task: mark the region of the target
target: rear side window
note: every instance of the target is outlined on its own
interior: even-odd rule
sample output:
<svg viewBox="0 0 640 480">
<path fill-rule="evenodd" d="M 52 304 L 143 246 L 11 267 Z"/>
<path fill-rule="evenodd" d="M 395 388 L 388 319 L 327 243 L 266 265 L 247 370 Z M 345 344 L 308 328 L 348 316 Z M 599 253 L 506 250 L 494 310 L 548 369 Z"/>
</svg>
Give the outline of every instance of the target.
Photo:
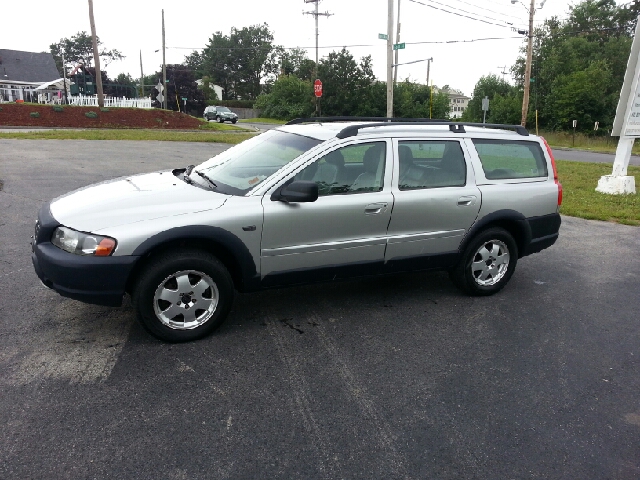
<svg viewBox="0 0 640 480">
<path fill-rule="evenodd" d="M 399 190 L 409 190 L 431 188 L 462 186 L 466 185 L 466 165 L 462 149 L 457 141 L 401 141 L 398 146 L 399 174 L 398 184 Z"/>
<path fill-rule="evenodd" d="M 511 179 L 544 177 L 548 176 L 546 160 L 539 144 L 535 142 L 485 139 L 472 139 L 480 158 L 486 178 L 490 180 L 501 179 Z"/>
</svg>

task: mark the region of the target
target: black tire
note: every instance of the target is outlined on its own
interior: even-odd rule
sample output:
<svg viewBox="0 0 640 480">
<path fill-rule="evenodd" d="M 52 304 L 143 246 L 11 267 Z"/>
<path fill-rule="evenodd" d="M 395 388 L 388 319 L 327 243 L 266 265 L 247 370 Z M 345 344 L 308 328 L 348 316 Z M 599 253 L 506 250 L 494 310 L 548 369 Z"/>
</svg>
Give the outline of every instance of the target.
<svg viewBox="0 0 640 480">
<path fill-rule="evenodd" d="M 216 120 L 219 122 L 217 123 L 224 123 L 224 119 L 223 118 L 218 116 L 217 118 L 216 116 Z"/>
<path fill-rule="evenodd" d="M 513 274 L 517 263 L 518 255 L 517 245 L 511 234 L 502 228 L 492 227 L 479 233 L 467 246 L 457 266 L 449 272 L 450 278 L 455 285 L 466 294 L 476 296 L 486 296 L 495 294 L 507 284 Z M 506 267 L 502 268 L 506 261 Z"/>
<path fill-rule="evenodd" d="M 231 122 L 233 123 L 231 124 L 236 124 L 237 123 L 237 119 L 233 119 Z"/>
<path fill-rule="evenodd" d="M 139 321 L 151 334 L 162 340 L 169 342 L 182 342 L 195 340 L 207 336 L 222 324 L 231 309 L 234 296 L 234 289 L 231 277 L 224 265 L 211 254 L 198 250 L 185 250 L 177 253 L 165 253 L 152 260 L 145 268 L 136 283 L 132 299 Z"/>
</svg>

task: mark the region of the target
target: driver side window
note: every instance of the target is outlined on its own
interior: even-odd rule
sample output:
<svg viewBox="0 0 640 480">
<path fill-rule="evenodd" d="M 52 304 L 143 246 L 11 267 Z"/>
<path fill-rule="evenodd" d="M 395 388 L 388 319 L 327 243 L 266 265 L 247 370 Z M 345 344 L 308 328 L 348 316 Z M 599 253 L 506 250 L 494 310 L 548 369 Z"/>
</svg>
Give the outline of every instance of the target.
<svg viewBox="0 0 640 480">
<path fill-rule="evenodd" d="M 305 168 L 295 176 L 295 180 L 305 180 L 314 181 L 318 186 L 320 196 L 382 191 L 386 158 L 386 142 L 373 142 L 348 146 L 330 152 Z"/>
</svg>

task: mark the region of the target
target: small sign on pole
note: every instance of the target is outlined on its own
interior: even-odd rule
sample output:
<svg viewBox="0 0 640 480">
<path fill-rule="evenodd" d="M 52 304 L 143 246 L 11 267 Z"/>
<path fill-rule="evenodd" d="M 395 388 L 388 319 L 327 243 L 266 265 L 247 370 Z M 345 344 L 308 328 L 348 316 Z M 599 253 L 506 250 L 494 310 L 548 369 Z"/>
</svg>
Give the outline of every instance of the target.
<svg viewBox="0 0 640 480">
<path fill-rule="evenodd" d="M 387 40 L 388 39 L 388 35 L 383 33 L 379 33 L 378 36 L 379 39 Z"/>
<path fill-rule="evenodd" d="M 404 43 L 398 43 L 393 45 L 393 50 L 405 49 L 406 44 Z"/>
<path fill-rule="evenodd" d="M 597 120 L 594 125 L 594 131 L 597 131 L 599 128 L 599 123 Z"/>
<path fill-rule="evenodd" d="M 486 123 L 486 113 L 489 109 L 489 100 L 488 96 L 485 96 L 482 100 L 483 119 L 483 123 Z"/>
<path fill-rule="evenodd" d="M 572 125 L 574 129 L 577 127 L 577 120 L 573 120 Z"/>
<path fill-rule="evenodd" d="M 320 79 L 316 79 L 314 83 L 314 93 L 316 97 L 321 97 L 322 95 L 322 83 Z"/>
<path fill-rule="evenodd" d="M 576 146 L 575 145 L 575 130 L 577 126 L 577 120 L 574 119 L 572 123 L 573 127 L 572 142 L 572 147 Z"/>
</svg>

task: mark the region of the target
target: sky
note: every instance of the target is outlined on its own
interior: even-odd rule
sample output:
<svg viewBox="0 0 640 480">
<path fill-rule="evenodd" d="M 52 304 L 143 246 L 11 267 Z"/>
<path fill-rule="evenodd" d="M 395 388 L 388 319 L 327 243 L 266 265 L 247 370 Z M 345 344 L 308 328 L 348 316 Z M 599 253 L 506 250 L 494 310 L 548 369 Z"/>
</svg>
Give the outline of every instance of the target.
<svg viewBox="0 0 640 480">
<path fill-rule="evenodd" d="M 122 72 L 140 77 L 140 53 L 145 76 L 159 70 L 162 63 L 162 8 L 165 13 L 166 63 L 181 63 L 186 55 L 205 46 L 214 32 L 229 34 L 232 27 L 239 28 L 256 24 L 267 23 L 275 38 L 275 43 L 286 48 L 307 47 L 308 57 L 315 60 L 315 24 L 312 15 L 304 15 L 302 11 L 312 11 L 315 7 L 302 0 L 153 0 L 94 0 L 94 14 L 97 34 L 106 49 L 118 49 L 127 58 L 102 67 L 112 79 Z M 506 65 L 506 72 L 515 61 L 524 42 L 524 37 L 513 31 L 512 27 L 527 29 L 529 0 L 512 4 L 510 0 L 400 0 L 400 42 L 406 43 L 406 48 L 399 51 L 399 64 L 432 58 L 430 78 L 436 86 L 448 85 L 470 96 L 479 77 L 491 73 L 500 75 Z M 371 54 L 375 77 L 386 81 L 386 41 L 378 38 L 378 34 L 387 32 L 388 0 L 321 0 L 318 11 L 331 13 L 329 17 L 319 16 L 319 58 L 345 46 L 356 59 Z M 36 52 L 49 51 L 49 45 L 84 30 L 90 32 L 88 0 L 65 0 L 63 4 L 41 0 L 31 0 L 25 18 L 20 19 L 22 10 L 4 11 L 0 25 L 0 48 Z M 542 8 L 537 0 L 535 18 L 536 24 L 551 16 L 566 17 L 570 6 L 578 0 L 547 0 Z M 398 66 L 398 80 L 408 79 L 426 84 L 427 61 Z M 496 37 L 501 39 L 456 43 L 418 43 L 462 41 Z M 398 0 L 394 0 L 394 24 L 397 20 Z M 504 80 L 513 81 L 508 72 Z"/>
</svg>

